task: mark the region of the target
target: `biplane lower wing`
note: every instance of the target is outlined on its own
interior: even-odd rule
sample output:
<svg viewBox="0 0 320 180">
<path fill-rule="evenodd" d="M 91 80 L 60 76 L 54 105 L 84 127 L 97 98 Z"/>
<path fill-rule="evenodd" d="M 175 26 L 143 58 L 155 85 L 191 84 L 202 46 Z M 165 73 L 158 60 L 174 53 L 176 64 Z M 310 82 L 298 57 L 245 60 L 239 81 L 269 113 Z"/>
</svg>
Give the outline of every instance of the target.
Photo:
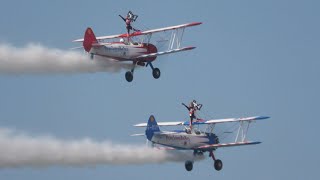
<svg viewBox="0 0 320 180">
<path fill-rule="evenodd" d="M 258 141 L 245 141 L 247 142 L 242 142 L 226 143 L 216 144 L 200 146 L 200 147 L 193 148 L 194 150 L 207 151 L 214 150 L 218 148 L 225 147 L 243 146 L 248 145 L 254 145 L 262 143 Z M 187 150 L 183 148 L 178 148 L 167 146 L 156 146 L 153 148 L 160 150 Z"/>
<path fill-rule="evenodd" d="M 174 49 L 166 51 L 161 52 L 153 53 L 142 55 L 137 57 L 137 59 L 141 58 L 145 58 L 154 57 L 167 54 L 175 53 L 183 51 L 191 50 L 195 48 L 196 47 L 184 47 L 182 48 Z"/>
<path fill-rule="evenodd" d="M 245 142 L 240 142 L 228 143 L 214 144 L 210 145 L 206 145 L 195 148 L 193 149 L 198 150 L 210 150 L 222 147 L 232 147 L 237 146 L 252 145 L 259 144 L 262 142 L 256 141 L 243 141 Z"/>
</svg>

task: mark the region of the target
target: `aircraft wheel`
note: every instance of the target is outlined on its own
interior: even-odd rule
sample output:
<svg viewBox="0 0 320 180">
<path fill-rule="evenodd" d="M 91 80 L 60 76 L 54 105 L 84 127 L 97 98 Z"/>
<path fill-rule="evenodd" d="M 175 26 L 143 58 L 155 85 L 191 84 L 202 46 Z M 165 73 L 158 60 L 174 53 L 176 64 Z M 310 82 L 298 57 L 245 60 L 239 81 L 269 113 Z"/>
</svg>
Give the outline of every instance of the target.
<svg viewBox="0 0 320 180">
<path fill-rule="evenodd" d="M 160 73 L 161 74 L 159 69 L 158 68 L 154 68 L 152 73 L 154 78 L 157 79 L 160 77 Z"/>
<path fill-rule="evenodd" d="M 185 167 L 187 171 L 191 171 L 193 168 L 193 162 L 191 161 L 186 161 L 185 163 Z"/>
<path fill-rule="evenodd" d="M 218 171 L 220 171 L 222 169 L 223 165 L 222 161 L 218 159 L 216 160 L 215 160 L 214 164 L 214 168 Z"/>
<path fill-rule="evenodd" d="M 131 82 L 133 80 L 133 76 L 132 72 L 128 71 L 125 73 L 125 77 L 128 82 Z"/>
</svg>

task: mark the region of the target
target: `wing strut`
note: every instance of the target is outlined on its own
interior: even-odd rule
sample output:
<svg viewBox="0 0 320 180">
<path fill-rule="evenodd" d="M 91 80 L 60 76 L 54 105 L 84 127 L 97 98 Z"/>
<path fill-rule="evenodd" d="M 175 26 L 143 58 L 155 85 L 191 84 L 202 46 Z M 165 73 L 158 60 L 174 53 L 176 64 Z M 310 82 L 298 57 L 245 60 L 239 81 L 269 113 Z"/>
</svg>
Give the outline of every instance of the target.
<svg viewBox="0 0 320 180">
<path fill-rule="evenodd" d="M 172 31 L 169 43 L 168 50 L 177 49 L 179 49 L 180 48 L 183 37 L 184 32 L 185 28 L 184 26 L 183 28 L 175 29 Z"/>
<path fill-rule="evenodd" d="M 251 121 L 241 121 L 239 125 L 238 131 L 235 139 L 235 142 L 244 142 L 246 140 L 246 136 L 248 132 L 248 131 Z"/>
</svg>

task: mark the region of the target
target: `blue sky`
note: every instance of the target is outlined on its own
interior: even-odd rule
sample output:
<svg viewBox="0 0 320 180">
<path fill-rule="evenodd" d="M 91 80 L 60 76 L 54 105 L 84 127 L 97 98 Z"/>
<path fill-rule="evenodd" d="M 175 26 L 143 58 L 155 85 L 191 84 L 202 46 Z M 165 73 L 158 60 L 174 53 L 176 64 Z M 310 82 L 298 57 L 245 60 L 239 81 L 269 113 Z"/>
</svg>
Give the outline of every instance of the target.
<svg viewBox="0 0 320 180">
<path fill-rule="evenodd" d="M 60 138 L 74 138 L 89 137 L 99 140 L 110 139 L 116 142 L 135 144 L 145 142 L 144 138 L 133 138 L 128 135 L 143 130 L 133 128 L 132 124 L 146 121 L 150 114 L 154 114 L 158 121 L 169 121 L 186 120 L 188 115 L 181 103 L 196 99 L 204 105 L 203 110 L 214 118 L 237 117 L 256 115 L 265 115 L 273 117 L 268 121 L 256 123 L 250 132 L 250 138 L 263 141 L 262 145 L 225 149 L 219 149 L 216 154 L 224 163 L 224 168 L 220 173 L 213 170 L 212 161 L 208 159 L 196 164 L 192 172 L 186 172 L 183 164 L 175 163 L 127 166 L 100 166 L 89 168 L 56 167 L 40 169 L 29 168 L 0 170 L 2 179 L 79 179 L 156 179 L 177 178 L 190 179 L 199 178 L 234 179 L 281 179 L 312 179 L 318 177 L 319 148 L 317 141 L 319 123 L 318 116 L 320 96 L 319 71 L 320 26 L 319 21 L 319 1 L 292 1 L 287 0 L 275 1 L 183 1 L 179 2 L 163 1 L 152 2 L 148 1 L 54 1 L 50 2 L 33 0 L 24 2 L 14 0 L 1 2 L 0 11 L 0 41 L 20 47 L 33 42 L 60 49 L 67 49 L 74 46 L 70 41 L 82 36 L 86 27 L 91 26 L 97 35 L 115 34 L 125 32 L 123 21 L 117 16 L 131 10 L 139 15 L 139 25 L 151 28 L 155 28 L 195 21 L 200 21 L 205 24 L 187 30 L 184 37 L 184 45 L 193 45 L 197 47 L 194 51 L 185 52 L 159 59 L 154 65 L 160 68 L 162 73 L 159 80 L 154 80 L 148 68 L 136 70 L 133 83 L 127 83 L 124 78 L 124 72 L 112 74 L 106 73 L 64 75 L 0 75 L 0 126 L 18 129 L 36 134 L 50 134 Z"/>
</svg>

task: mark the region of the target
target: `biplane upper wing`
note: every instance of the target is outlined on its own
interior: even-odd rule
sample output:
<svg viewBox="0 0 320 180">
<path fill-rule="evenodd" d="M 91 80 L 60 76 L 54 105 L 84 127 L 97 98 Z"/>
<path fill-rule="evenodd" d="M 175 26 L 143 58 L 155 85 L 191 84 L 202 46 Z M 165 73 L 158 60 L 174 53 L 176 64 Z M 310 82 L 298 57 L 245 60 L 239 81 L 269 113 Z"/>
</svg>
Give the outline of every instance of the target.
<svg viewBox="0 0 320 180">
<path fill-rule="evenodd" d="M 267 116 L 253 116 L 253 117 L 237 118 L 231 118 L 223 119 L 209 120 L 202 122 L 194 122 L 197 124 L 215 124 L 220 123 L 233 122 L 250 121 L 261 120 L 270 118 Z"/>
<path fill-rule="evenodd" d="M 161 32 L 165 31 L 178 29 L 180 28 L 184 28 L 188 27 L 195 26 L 202 24 L 202 22 L 194 22 L 192 23 L 188 23 L 174 26 L 170 26 L 168 27 L 155 29 L 151 30 L 141 31 L 137 31 L 130 34 L 130 37 L 145 35 L 154 33 Z M 101 36 L 95 38 L 99 41 L 100 40 L 102 40 L 109 39 L 120 38 L 128 37 L 127 33 L 123 33 L 125 34 L 110 35 L 106 36 Z M 78 39 L 72 41 L 74 42 L 82 42 L 84 41 L 83 37 L 82 39 Z"/>
<path fill-rule="evenodd" d="M 252 117 L 236 118 L 217 119 L 209 120 L 203 121 L 205 120 L 198 121 L 194 121 L 193 124 L 196 125 L 215 124 L 222 123 L 226 123 L 231 122 L 229 123 L 236 122 L 252 121 L 259 120 L 267 119 L 270 117 L 266 116 L 254 116 Z M 185 125 L 189 125 L 189 121 L 186 121 L 182 124 Z"/>
<path fill-rule="evenodd" d="M 227 143 L 215 144 L 200 146 L 193 149 L 200 150 L 210 150 L 222 147 L 231 147 L 235 146 L 252 145 L 259 144 L 262 142 L 256 141 L 242 141 L 244 142 L 239 142 Z"/>
<path fill-rule="evenodd" d="M 267 116 L 252 116 L 254 117 L 236 118 L 218 119 L 212 120 L 203 121 L 205 120 L 196 121 L 196 120 L 192 123 L 195 125 L 215 124 L 221 123 L 234 122 L 251 121 L 267 119 L 270 118 Z M 184 121 L 186 122 L 180 121 L 176 121 L 178 122 L 158 122 L 158 125 L 161 126 L 170 126 L 185 125 L 189 125 L 189 121 Z M 146 127 L 147 125 L 147 123 L 140 123 L 133 126 L 140 127 Z"/>
<path fill-rule="evenodd" d="M 184 28 L 188 27 L 195 26 L 202 24 L 202 22 L 192 22 L 194 23 L 189 23 L 173 26 L 172 26 L 161 28 L 151 30 L 143 31 L 138 31 L 131 34 L 129 35 L 131 36 L 135 36 L 144 35 L 160 32 L 171 30 L 179 29 L 180 28 Z"/>
</svg>

